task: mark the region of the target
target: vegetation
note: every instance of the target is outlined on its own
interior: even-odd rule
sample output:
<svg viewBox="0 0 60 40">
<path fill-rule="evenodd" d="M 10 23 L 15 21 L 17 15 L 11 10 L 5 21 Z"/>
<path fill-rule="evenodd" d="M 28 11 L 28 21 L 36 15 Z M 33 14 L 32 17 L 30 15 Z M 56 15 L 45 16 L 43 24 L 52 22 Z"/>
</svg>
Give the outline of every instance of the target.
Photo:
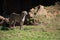
<svg viewBox="0 0 60 40">
<path fill-rule="evenodd" d="M 0 40 L 60 40 L 60 30 L 55 29 L 52 27 L 53 28 L 41 26 L 24 26 L 24 30 L 20 30 L 16 27 L 15 29 L 11 30 L 6 30 L 8 31 L 2 30 L 0 30 Z"/>
</svg>

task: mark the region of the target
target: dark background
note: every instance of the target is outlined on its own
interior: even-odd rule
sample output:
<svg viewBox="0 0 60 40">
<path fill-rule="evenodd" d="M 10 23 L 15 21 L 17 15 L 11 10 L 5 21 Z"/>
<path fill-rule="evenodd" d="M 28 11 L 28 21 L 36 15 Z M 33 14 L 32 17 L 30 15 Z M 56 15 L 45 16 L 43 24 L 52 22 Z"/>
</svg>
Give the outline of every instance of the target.
<svg viewBox="0 0 60 40">
<path fill-rule="evenodd" d="M 13 12 L 19 13 L 24 10 L 29 11 L 29 9 L 30 9 L 36 6 L 41 5 L 48 6 L 56 4 L 54 3 L 60 0 L 0 0 L 0 15 L 7 17 Z"/>
</svg>

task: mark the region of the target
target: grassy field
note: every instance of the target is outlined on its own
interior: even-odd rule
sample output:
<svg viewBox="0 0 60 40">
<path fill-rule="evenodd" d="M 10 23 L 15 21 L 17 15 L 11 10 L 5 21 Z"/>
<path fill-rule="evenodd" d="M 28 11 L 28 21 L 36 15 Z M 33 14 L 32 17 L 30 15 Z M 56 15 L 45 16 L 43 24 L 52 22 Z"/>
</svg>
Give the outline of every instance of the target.
<svg viewBox="0 0 60 40">
<path fill-rule="evenodd" d="M 16 28 L 12 30 L 0 30 L 0 40 L 60 40 L 60 29 L 58 29 L 51 27 L 39 26 L 24 26 L 24 29 L 22 30 L 18 30 L 20 29 Z"/>
</svg>

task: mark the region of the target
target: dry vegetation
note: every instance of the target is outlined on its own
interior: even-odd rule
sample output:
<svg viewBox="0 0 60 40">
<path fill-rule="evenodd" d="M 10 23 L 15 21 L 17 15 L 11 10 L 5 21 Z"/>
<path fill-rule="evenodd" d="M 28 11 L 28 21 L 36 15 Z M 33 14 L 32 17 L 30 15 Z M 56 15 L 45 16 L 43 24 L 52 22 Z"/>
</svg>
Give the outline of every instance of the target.
<svg viewBox="0 0 60 40">
<path fill-rule="evenodd" d="M 56 16 L 60 14 L 60 4 L 58 2 L 54 5 L 53 5 L 45 7 L 41 5 L 40 5 L 36 7 L 31 9 L 29 13 L 30 17 L 31 17 L 30 20 L 31 20 L 35 19 L 33 20 L 35 21 L 30 23 L 34 24 L 33 23 L 36 25 L 37 24 L 47 24 L 51 22 L 52 19 L 53 21 L 56 17 Z"/>
</svg>

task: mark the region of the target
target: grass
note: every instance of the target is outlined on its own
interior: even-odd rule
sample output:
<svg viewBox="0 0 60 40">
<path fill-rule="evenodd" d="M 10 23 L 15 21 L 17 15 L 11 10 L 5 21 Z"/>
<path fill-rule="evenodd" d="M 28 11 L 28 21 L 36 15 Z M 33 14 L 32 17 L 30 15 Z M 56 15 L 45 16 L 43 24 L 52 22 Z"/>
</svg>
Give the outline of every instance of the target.
<svg viewBox="0 0 60 40">
<path fill-rule="evenodd" d="M 52 27 L 52 29 L 48 27 L 38 26 L 24 26 L 24 30 L 20 30 L 17 28 L 16 28 L 12 30 L 6 30 L 8 31 L 4 30 L 0 30 L 0 40 L 60 40 L 60 30 L 54 29 Z"/>
</svg>

